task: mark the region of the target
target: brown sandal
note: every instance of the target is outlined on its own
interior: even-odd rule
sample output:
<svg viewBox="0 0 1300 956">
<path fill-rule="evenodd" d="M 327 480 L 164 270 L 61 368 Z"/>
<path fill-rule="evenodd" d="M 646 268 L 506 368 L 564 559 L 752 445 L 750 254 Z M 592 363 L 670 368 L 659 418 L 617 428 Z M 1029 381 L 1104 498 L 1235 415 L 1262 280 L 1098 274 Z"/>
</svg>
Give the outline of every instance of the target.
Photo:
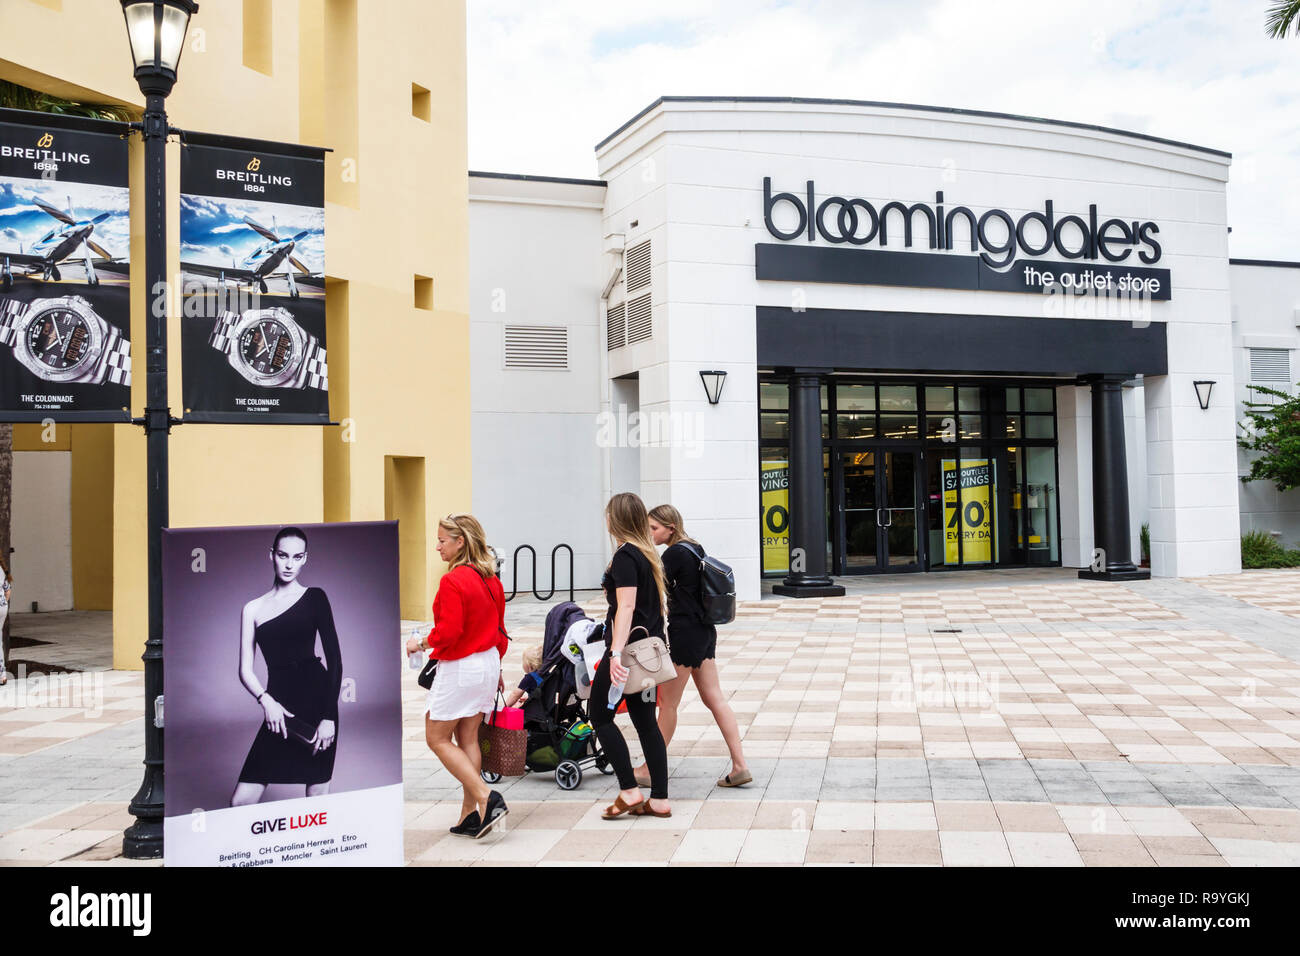
<svg viewBox="0 0 1300 956">
<path fill-rule="evenodd" d="M 646 799 L 634 804 L 627 804 L 620 793 L 613 804 L 606 808 L 601 819 L 611 820 L 625 814 L 634 815 L 641 815 L 648 812 Z"/>
<path fill-rule="evenodd" d="M 643 804 L 636 805 L 644 807 L 641 815 L 659 818 L 670 818 L 672 815 L 671 809 L 661 812 L 655 811 L 649 804 L 649 800 L 645 800 Z"/>
</svg>

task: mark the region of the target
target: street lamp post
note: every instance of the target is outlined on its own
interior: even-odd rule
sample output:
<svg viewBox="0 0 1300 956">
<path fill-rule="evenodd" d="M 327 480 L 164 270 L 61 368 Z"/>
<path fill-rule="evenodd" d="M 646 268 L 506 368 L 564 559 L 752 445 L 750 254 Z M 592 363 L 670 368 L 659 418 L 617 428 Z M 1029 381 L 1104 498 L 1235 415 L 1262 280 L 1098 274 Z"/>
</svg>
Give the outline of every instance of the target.
<svg viewBox="0 0 1300 956">
<path fill-rule="evenodd" d="M 139 128 L 143 138 L 145 173 L 146 395 L 144 418 L 135 420 L 146 429 L 147 453 L 148 634 L 144 650 L 145 734 L 144 780 L 128 808 L 137 821 L 124 831 L 123 855 L 137 860 L 163 856 L 164 777 L 163 766 L 163 730 L 155 708 L 163 692 L 163 602 L 160 534 L 169 522 L 168 434 L 173 421 L 168 404 L 167 363 L 166 187 L 165 182 L 166 141 L 169 130 L 164 101 L 174 85 L 190 17 L 199 7 L 190 0 L 121 0 L 134 62 L 134 75 L 145 98 L 145 110 Z"/>
</svg>

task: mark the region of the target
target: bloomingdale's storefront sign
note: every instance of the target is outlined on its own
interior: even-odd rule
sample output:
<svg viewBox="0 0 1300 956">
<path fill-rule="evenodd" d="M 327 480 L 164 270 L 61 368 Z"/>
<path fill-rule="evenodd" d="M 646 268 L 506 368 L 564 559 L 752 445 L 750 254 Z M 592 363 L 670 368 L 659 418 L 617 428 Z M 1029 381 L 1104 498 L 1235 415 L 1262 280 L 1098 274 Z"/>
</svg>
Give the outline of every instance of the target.
<svg viewBox="0 0 1300 956">
<path fill-rule="evenodd" d="M 818 201 L 814 181 L 806 181 L 804 195 L 772 191 L 771 177 L 763 178 L 763 216 L 768 232 L 783 243 L 756 243 L 757 279 L 1043 293 L 1063 290 L 1170 300 L 1170 270 L 1152 267 L 1163 256 L 1156 222 L 1101 218 L 1096 204 L 1089 205 L 1087 217 L 1071 214 L 1058 216 L 1052 200 L 1045 200 L 1043 211 L 1027 212 L 1017 220 L 1003 209 L 990 209 L 978 215 L 965 205 L 945 209 L 943 192 L 936 192 L 935 204 L 892 201 L 878 207 L 865 199 L 830 196 Z M 885 250 L 891 239 L 909 249 L 920 230 L 925 230 L 929 249 L 948 254 L 958 242 L 969 244 L 971 256 Z M 793 227 L 782 229 L 774 219 L 774 211 L 783 208 L 782 217 Z M 793 244 L 804 237 L 809 244 L 824 241 L 831 246 Z M 1049 255 L 1078 262 L 1060 262 L 1038 258 Z M 1135 254 L 1142 266 L 1127 264 Z M 881 249 L 854 248 L 874 244 Z"/>
</svg>

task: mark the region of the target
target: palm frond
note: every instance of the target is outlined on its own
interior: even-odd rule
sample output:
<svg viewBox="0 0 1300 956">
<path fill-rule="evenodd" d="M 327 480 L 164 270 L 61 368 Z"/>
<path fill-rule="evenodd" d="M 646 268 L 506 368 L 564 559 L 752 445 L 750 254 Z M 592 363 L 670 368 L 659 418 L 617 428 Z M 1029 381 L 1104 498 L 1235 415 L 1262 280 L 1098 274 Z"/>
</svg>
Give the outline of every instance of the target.
<svg viewBox="0 0 1300 956">
<path fill-rule="evenodd" d="M 115 105 L 84 103 L 69 100 L 38 91 L 7 81 L 0 81 L 0 107 L 127 122 L 132 118 L 128 109 Z"/>
<path fill-rule="evenodd" d="M 1293 29 L 1294 34 L 1300 36 L 1300 0 L 1274 0 L 1266 16 L 1266 31 L 1271 37 L 1280 39 L 1285 37 L 1289 29 Z"/>
</svg>

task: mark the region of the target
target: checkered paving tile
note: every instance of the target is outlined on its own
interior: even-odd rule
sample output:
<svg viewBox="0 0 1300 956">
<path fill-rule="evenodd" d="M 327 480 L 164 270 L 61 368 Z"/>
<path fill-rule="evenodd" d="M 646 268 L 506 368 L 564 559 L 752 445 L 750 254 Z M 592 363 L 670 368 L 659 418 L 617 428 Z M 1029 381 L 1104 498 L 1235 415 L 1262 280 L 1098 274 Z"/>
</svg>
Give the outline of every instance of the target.
<svg viewBox="0 0 1300 956">
<path fill-rule="evenodd" d="M 28 673 L 24 667 L 10 673 L 10 681 L 0 688 L 0 757 L 38 753 L 66 741 L 89 736 L 99 731 L 143 718 L 143 681 L 141 672 L 109 671 L 99 670 L 61 674 Z"/>
<path fill-rule="evenodd" d="M 1259 569 L 1245 572 L 1239 575 L 1223 575 L 1200 578 L 1187 579 L 1190 583 L 1264 609 L 1275 611 L 1296 618 L 1300 618 L 1300 570 Z"/>
<path fill-rule="evenodd" d="M 1300 765 L 1300 665 L 1218 630 L 1188 628 L 1182 616 L 1123 586 L 1091 583 L 746 603 L 718 642 L 721 677 L 745 736 L 747 751 L 757 756 L 858 757 L 1029 758 L 1223 764 L 1242 763 Z M 726 756 L 711 715 L 697 698 L 686 698 L 671 751 L 691 756 Z M 517 646 L 540 639 L 539 628 L 520 631 Z M 1181 622 L 1177 631 L 1149 626 L 1154 622 Z M 603 603 L 584 606 L 591 616 L 603 614 Z"/>
<path fill-rule="evenodd" d="M 950 801 L 905 803 L 720 799 L 675 801 L 672 819 L 625 818 L 606 822 L 598 817 L 607 800 L 563 799 L 511 802 L 505 828 L 478 842 L 446 832 L 457 819 L 459 801 L 407 802 L 404 850 L 409 864 L 421 865 L 523 864 L 532 865 L 591 865 L 616 862 L 649 865 L 837 864 L 987 866 L 1135 866 L 1300 865 L 1300 810 L 1271 810 L 1264 816 L 1235 808 L 1088 806 L 1066 804 Z M 131 821 L 124 806 L 88 803 L 0 836 L 0 865 L 128 863 L 120 858 L 121 830 Z"/>
<path fill-rule="evenodd" d="M 713 782 L 727 766 L 726 749 L 709 710 L 688 689 L 670 751 L 673 818 L 602 821 L 598 812 L 613 799 L 614 781 L 590 771 L 578 791 L 564 792 L 544 773 L 501 782 L 512 811 L 505 831 L 478 842 L 449 835 L 460 805 L 455 785 L 423 742 L 422 693 L 408 672 L 403 682 L 407 860 L 414 865 L 565 864 L 1168 866 L 1300 864 L 1300 664 L 1261 647 L 1216 618 L 1208 625 L 1191 605 L 1158 600 L 1139 585 L 1066 582 L 746 603 L 719 637 L 719 669 L 756 778 L 753 786 L 722 791 Z M 41 780 L 68 747 L 92 753 L 98 740 L 128 740 L 126 723 L 140 721 L 141 674 L 109 671 L 79 686 L 90 702 L 32 676 L 0 689 L 0 865 L 67 861 L 120 864 L 121 829 L 128 824 L 125 797 L 85 799 Z M 1196 581 L 1197 587 L 1297 617 L 1300 573 L 1265 572 Z M 523 648 L 541 640 L 541 608 L 511 609 L 514 643 L 504 665 L 508 683 L 519 672 Z M 117 743 L 106 760 L 137 774 L 139 754 L 132 744 Z M 603 601 L 582 605 L 592 618 L 604 615 Z"/>
</svg>

